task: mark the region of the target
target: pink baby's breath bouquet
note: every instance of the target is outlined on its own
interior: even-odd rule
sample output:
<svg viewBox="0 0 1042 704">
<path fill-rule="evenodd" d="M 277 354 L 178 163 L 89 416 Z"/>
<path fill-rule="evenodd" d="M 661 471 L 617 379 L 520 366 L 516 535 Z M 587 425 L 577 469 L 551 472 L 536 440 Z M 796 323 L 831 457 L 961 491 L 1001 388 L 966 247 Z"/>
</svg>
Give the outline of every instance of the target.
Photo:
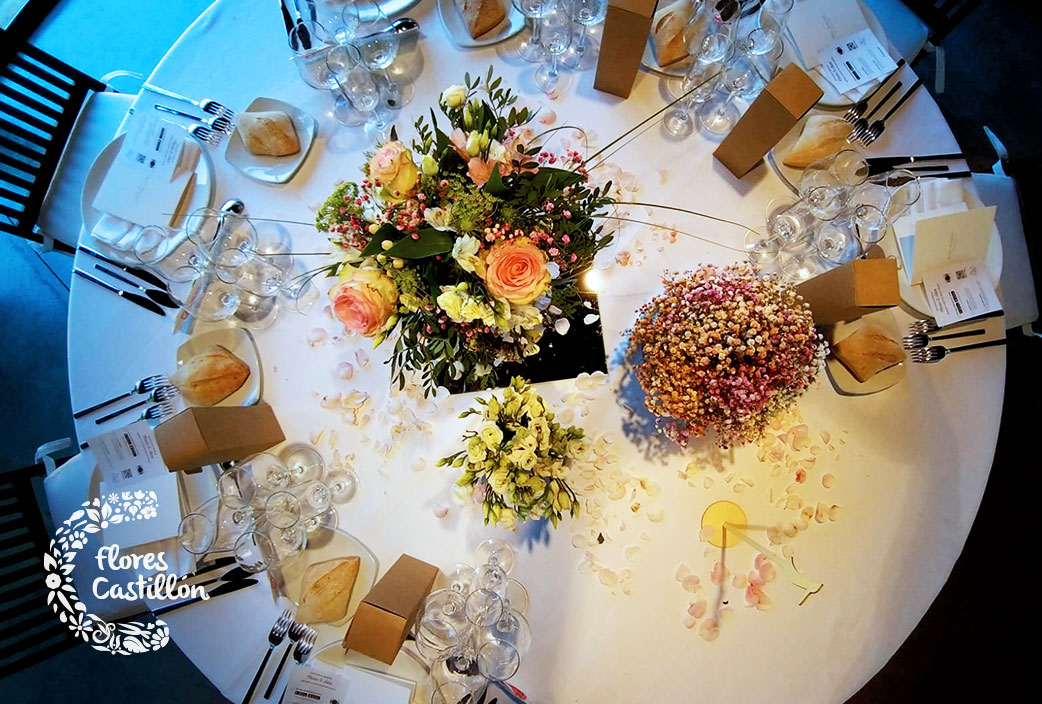
<svg viewBox="0 0 1042 704">
<path fill-rule="evenodd" d="M 631 351 L 636 356 L 635 375 L 646 395 L 645 405 L 656 417 L 658 428 L 681 446 L 715 428 L 721 446 L 739 445 L 760 437 L 772 419 L 792 404 L 813 382 L 827 353 L 827 343 L 816 333 L 811 312 L 791 286 L 773 278 L 760 278 L 750 265 L 740 264 L 720 268 L 707 264 L 690 273 L 669 275 L 664 279 L 665 292 L 642 307 L 630 339 Z"/>
</svg>

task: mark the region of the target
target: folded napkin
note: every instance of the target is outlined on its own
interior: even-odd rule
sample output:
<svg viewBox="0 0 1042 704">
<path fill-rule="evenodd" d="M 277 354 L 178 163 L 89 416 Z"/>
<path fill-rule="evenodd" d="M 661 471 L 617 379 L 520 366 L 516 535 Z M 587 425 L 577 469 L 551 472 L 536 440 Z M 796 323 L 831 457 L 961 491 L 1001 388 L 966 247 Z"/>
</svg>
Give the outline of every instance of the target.
<svg viewBox="0 0 1042 704">
<path fill-rule="evenodd" d="M 142 228 L 131 222 L 106 213 L 99 220 L 91 231 L 91 235 L 101 242 L 117 250 L 126 251 L 131 247 L 135 238 Z"/>
</svg>

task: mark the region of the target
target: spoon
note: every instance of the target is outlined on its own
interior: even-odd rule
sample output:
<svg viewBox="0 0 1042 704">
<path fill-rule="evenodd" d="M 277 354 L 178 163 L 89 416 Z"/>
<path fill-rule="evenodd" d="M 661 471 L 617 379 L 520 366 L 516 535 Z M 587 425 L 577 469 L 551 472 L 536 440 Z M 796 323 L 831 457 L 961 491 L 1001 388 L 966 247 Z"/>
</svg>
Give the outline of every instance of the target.
<svg viewBox="0 0 1042 704">
<path fill-rule="evenodd" d="M 155 303 L 161 306 L 174 309 L 178 308 L 182 305 L 174 300 L 168 292 L 158 289 L 144 287 L 124 276 L 99 264 L 95 264 L 95 269 L 104 273 L 130 286 L 139 290 Z"/>
</svg>

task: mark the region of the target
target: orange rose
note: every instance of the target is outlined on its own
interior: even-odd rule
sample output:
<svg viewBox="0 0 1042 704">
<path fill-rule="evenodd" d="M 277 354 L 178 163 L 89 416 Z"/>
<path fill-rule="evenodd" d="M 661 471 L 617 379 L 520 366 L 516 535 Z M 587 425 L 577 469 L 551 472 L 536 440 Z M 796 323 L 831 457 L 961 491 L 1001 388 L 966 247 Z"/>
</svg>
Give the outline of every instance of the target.
<svg viewBox="0 0 1042 704">
<path fill-rule="evenodd" d="M 497 242 L 486 253 L 484 281 L 489 292 L 494 297 L 505 300 L 513 304 L 524 305 L 532 302 L 543 294 L 549 285 L 550 275 L 547 270 L 547 256 L 528 238 L 519 238 L 511 240 Z"/>
<path fill-rule="evenodd" d="M 398 292 L 394 282 L 380 270 L 345 267 L 341 273 L 341 282 L 330 289 L 329 294 L 334 314 L 344 325 L 346 330 L 369 337 L 374 336 L 381 332 L 394 312 L 397 304 Z"/>
</svg>

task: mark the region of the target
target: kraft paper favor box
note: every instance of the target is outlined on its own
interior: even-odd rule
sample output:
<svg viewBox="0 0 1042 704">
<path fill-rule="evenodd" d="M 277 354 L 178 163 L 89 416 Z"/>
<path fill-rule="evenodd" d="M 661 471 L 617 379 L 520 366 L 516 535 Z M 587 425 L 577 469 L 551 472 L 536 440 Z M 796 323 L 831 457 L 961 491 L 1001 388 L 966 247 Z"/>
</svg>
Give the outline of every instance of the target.
<svg viewBox="0 0 1042 704">
<path fill-rule="evenodd" d="M 608 0 L 607 12 L 602 31 L 601 45 L 594 83 L 595 89 L 626 98 L 631 92 L 649 36 L 657 0 Z"/>
<path fill-rule="evenodd" d="M 714 152 L 714 156 L 737 178 L 741 178 L 754 168 L 764 157 L 822 96 L 823 92 L 806 73 L 794 64 L 790 64 L 771 80 Z"/>
<path fill-rule="evenodd" d="M 354 650 L 387 664 L 393 662 L 411 629 L 418 612 L 424 600 L 430 592 L 439 571 L 437 567 L 403 554 L 370 591 L 359 605 L 343 641 L 343 648 Z"/>
<path fill-rule="evenodd" d="M 156 442 L 164 462 L 170 471 L 193 470 L 201 466 L 240 459 L 265 450 L 283 441 L 285 437 L 270 405 L 262 402 L 254 406 L 229 406 L 191 407 L 158 425 L 155 430 Z"/>
<path fill-rule="evenodd" d="M 881 309 L 895 306 L 901 303 L 896 260 L 890 259 L 863 259 L 853 261 L 821 274 L 798 285 L 796 290 L 810 306 L 816 324 L 821 325 L 854 319 Z"/>
</svg>

